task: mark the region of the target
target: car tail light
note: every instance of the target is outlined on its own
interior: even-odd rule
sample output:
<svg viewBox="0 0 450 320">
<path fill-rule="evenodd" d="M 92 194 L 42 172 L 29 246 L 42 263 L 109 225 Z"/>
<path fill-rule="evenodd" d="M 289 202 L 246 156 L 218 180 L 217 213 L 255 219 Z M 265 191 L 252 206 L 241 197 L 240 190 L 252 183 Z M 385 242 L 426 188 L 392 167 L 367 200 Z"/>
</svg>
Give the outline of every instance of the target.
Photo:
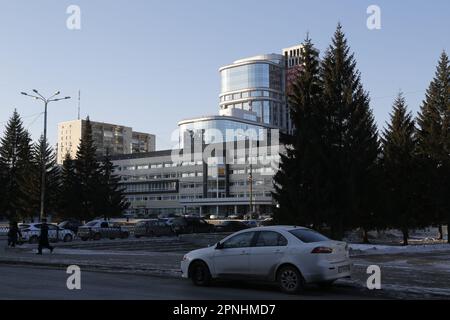
<svg viewBox="0 0 450 320">
<path fill-rule="evenodd" d="M 333 251 L 333 249 L 328 247 L 317 247 L 313 249 L 311 253 L 314 254 L 331 254 Z"/>
</svg>

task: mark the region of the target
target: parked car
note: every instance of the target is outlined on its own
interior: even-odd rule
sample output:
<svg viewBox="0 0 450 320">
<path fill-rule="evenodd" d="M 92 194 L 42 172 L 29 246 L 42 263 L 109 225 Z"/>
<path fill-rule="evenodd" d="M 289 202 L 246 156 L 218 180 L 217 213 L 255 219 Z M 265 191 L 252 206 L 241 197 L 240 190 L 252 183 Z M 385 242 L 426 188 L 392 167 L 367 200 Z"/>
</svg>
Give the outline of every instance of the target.
<svg viewBox="0 0 450 320">
<path fill-rule="evenodd" d="M 162 221 L 169 226 L 172 226 L 174 221 L 179 218 L 162 218 L 158 220 Z"/>
<path fill-rule="evenodd" d="M 78 236 L 84 241 L 91 240 L 99 240 L 104 238 L 111 239 L 117 239 L 115 238 L 125 239 L 129 237 L 129 232 L 121 226 L 116 223 L 111 222 L 104 220 L 93 220 L 85 225 L 78 228 Z"/>
<path fill-rule="evenodd" d="M 166 214 L 168 213 L 164 214 L 162 214 L 158 215 L 159 220 L 160 219 L 171 218 L 177 218 L 181 216 L 179 214 L 171 213 Z"/>
<path fill-rule="evenodd" d="M 242 221 L 242 222 L 251 228 L 257 227 L 259 226 L 259 222 L 256 220 L 246 220 Z"/>
<path fill-rule="evenodd" d="M 250 228 L 251 227 L 240 221 L 228 220 L 227 220 L 228 221 L 224 221 L 219 224 L 215 225 L 215 231 L 218 232 L 235 232 Z"/>
<path fill-rule="evenodd" d="M 22 236 L 20 240 L 21 243 L 27 242 L 33 244 L 38 243 L 41 230 L 42 223 L 23 223 L 18 225 L 20 229 Z M 75 236 L 75 233 L 70 230 L 62 228 L 56 225 L 52 224 L 47 224 L 48 228 L 48 233 L 49 241 L 54 242 L 62 241 L 67 242 L 71 242 Z"/>
<path fill-rule="evenodd" d="M 243 215 L 230 215 L 226 218 L 231 219 L 239 219 L 237 220 L 243 219 Z"/>
<path fill-rule="evenodd" d="M 214 225 L 210 224 L 205 220 L 201 218 L 191 217 L 181 217 L 183 218 L 178 218 L 173 221 L 172 226 L 173 231 L 177 234 L 196 233 L 208 233 L 214 231 Z"/>
<path fill-rule="evenodd" d="M 273 218 L 267 218 L 262 221 L 260 223 L 261 226 L 270 226 L 274 224 Z"/>
<path fill-rule="evenodd" d="M 78 228 L 83 225 L 80 221 L 76 220 L 67 220 L 58 224 L 59 227 L 61 228 L 70 230 L 76 234 L 78 232 Z"/>
<path fill-rule="evenodd" d="M 144 220 L 137 223 L 134 229 L 134 233 L 136 238 L 144 237 L 148 237 L 163 236 L 173 235 L 173 231 L 171 227 L 164 220 L 154 219 L 149 220 Z"/>
<path fill-rule="evenodd" d="M 272 226 L 270 227 L 260 227 L 241 231 L 227 237 L 215 246 L 193 251 L 185 255 L 181 263 L 182 277 L 191 279 L 195 285 L 202 286 L 208 285 L 212 279 L 226 278 L 270 281 L 278 283 L 281 290 L 287 293 L 295 293 L 301 290 L 305 284 L 316 283 L 325 287 L 331 286 L 335 280 L 351 276 L 351 265 L 348 246 L 345 242 L 334 241 L 313 230 L 301 227 L 289 226 Z"/>
</svg>

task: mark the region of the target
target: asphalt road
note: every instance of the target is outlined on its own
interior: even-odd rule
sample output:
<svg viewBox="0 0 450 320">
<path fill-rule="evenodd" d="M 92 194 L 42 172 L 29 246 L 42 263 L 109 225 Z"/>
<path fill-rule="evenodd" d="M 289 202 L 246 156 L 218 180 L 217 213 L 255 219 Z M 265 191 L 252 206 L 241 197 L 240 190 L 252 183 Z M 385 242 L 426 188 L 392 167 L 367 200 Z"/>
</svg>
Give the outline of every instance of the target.
<svg viewBox="0 0 450 320">
<path fill-rule="evenodd" d="M 65 270 L 15 266 L 0 266 L 0 300 L 19 300 L 24 299 L 31 300 L 42 299 L 49 300 L 60 299 L 69 300 L 73 299 L 94 300 L 122 300 L 126 299 L 139 300 L 231 300 L 249 300 L 326 299 L 371 299 L 375 297 L 350 287 L 337 287 L 326 292 L 312 287 L 300 294 L 293 296 L 279 293 L 276 287 L 264 285 L 236 283 L 219 283 L 207 288 L 194 287 L 189 281 L 180 279 L 172 279 L 139 275 L 92 272 L 81 272 L 81 290 L 71 291 L 66 288 L 67 275 Z"/>
</svg>

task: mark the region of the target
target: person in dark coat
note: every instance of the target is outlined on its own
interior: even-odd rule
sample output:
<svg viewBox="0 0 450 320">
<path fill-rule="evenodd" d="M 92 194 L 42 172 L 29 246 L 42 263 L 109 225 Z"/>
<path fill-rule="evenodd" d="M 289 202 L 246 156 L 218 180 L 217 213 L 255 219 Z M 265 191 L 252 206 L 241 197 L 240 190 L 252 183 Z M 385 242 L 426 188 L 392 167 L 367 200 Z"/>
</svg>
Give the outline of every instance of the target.
<svg viewBox="0 0 450 320">
<path fill-rule="evenodd" d="M 38 252 L 37 254 L 42 255 L 42 249 L 45 248 L 49 249 L 52 253 L 53 252 L 53 248 L 49 243 L 48 233 L 49 229 L 45 219 L 42 222 L 40 235 L 39 239 Z"/>
<path fill-rule="evenodd" d="M 17 223 L 18 222 L 12 222 L 11 224 L 10 222 L 10 227 L 8 233 L 8 246 L 12 247 L 13 248 L 15 247 L 18 241 L 19 237 L 22 237 L 22 235 Z"/>
</svg>

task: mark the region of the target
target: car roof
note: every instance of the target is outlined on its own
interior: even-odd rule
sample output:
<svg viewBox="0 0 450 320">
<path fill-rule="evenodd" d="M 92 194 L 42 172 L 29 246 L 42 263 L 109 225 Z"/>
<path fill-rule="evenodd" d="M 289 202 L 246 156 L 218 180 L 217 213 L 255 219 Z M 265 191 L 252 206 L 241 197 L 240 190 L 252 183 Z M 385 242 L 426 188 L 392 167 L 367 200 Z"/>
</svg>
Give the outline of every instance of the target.
<svg viewBox="0 0 450 320">
<path fill-rule="evenodd" d="M 280 225 L 276 226 L 263 226 L 245 230 L 248 231 L 289 231 L 297 229 L 308 229 L 308 228 L 300 226 L 293 226 L 283 225 Z"/>
</svg>

